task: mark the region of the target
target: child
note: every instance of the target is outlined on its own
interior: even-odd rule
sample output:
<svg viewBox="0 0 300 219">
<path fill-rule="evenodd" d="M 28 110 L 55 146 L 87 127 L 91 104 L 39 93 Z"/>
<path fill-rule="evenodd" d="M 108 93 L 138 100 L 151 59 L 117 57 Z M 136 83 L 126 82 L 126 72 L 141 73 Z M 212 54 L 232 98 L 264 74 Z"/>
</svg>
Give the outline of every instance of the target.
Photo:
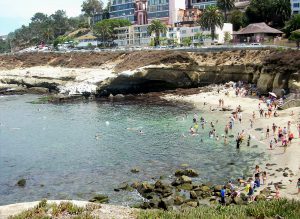
<svg viewBox="0 0 300 219">
<path fill-rule="evenodd" d="M 226 193 L 226 186 L 224 186 L 221 191 L 221 198 L 220 203 L 223 205 L 227 204 L 226 203 L 225 199 Z"/>
</svg>

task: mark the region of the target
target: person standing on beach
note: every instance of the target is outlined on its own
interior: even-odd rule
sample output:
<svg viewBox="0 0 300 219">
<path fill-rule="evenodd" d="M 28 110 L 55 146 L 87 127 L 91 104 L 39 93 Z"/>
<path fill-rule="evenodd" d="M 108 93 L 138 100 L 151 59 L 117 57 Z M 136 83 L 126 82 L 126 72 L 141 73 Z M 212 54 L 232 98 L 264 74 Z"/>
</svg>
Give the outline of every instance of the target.
<svg viewBox="0 0 300 219">
<path fill-rule="evenodd" d="M 253 121 L 250 117 L 249 122 L 250 120 L 250 127 L 252 130 L 253 126 Z"/>
<path fill-rule="evenodd" d="M 298 138 L 300 138 L 300 122 L 297 126 L 298 132 Z"/>
<path fill-rule="evenodd" d="M 267 126 L 266 133 L 266 138 L 268 139 L 269 138 L 269 134 L 270 130 L 269 126 Z"/>
<path fill-rule="evenodd" d="M 223 186 L 222 190 L 221 191 L 221 198 L 220 203 L 223 205 L 227 204 L 226 203 L 225 197 L 226 195 L 226 186 Z"/>
<path fill-rule="evenodd" d="M 275 134 L 277 127 L 275 124 L 275 123 L 272 124 L 273 136 L 275 136 Z"/>
</svg>

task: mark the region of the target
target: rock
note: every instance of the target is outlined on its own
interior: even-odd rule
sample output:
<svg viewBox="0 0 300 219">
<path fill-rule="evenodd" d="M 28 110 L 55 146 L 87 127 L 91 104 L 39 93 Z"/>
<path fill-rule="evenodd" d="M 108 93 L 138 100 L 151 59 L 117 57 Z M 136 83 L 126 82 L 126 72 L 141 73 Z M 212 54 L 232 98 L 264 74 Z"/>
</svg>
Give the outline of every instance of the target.
<svg viewBox="0 0 300 219">
<path fill-rule="evenodd" d="M 140 184 L 137 189 L 139 193 L 143 196 L 145 196 L 146 193 L 149 193 L 154 192 L 154 187 L 148 183 L 146 182 L 144 182 Z"/>
<path fill-rule="evenodd" d="M 174 204 L 176 205 L 180 205 L 184 203 L 185 199 L 184 197 L 180 196 L 175 196 L 174 200 Z"/>
<path fill-rule="evenodd" d="M 140 183 L 136 181 L 134 182 L 133 182 L 130 186 L 135 189 L 137 189 L 140 185 Z"/>
<path fill-rule="evenodd" d="M 288 173 L 284 172 L 283 175 L 284 177 L 288 177 Z"/>
<path fill-rule="evenodd" d="M 199 189 L 202 191 L 205 192 L 209 192 L 212 190 L 207 186 L 203 186 Z"/>
<path fill-rule="evenodd" d="M 108 196 L 99 194 L 99 195 L 94 196 L 93 198 L 89 200 L 89 202 L 102 203 L 108 203 L 109 199 Z"/>
<path fill-rule="evenodd" d="M 197 195 L 195 191 L 190 191 L 190 198 L 193 199 L 197 199 Z"/>
<path fill-rule="evenodd" d="M 45 94 L 49 93 L 49 89 L 48 88 L 40 87 L 30 87 L 32 88 L 28 88 L 28 93 L 33 94 Z"/>
<path fill-rule="evenodd" d="M 26 179 L 22 178 L 23 179 L 18 180 L 17 185 L 20 187 L 25 187 L 26 183 Z"/>
<path fill-rule="evenodd" d="M 120 183 L 122 184 L 118 185 L 118 187 L 114 189 L 114 191 L 119 192 L 120 190 L 124 190 L 132 192 L 132 191 L 135 189 L 128 184 L 129 183 L 123 182 L 125 183 Z"/>
<path fill-rule="evenodd" d="M 138 168 L 134 168 L 130 170 L 132 174 L 133 173 L 139 173 L 140 171 Z"/>
<path fill-rule="evenodd" d="M 180 177 L 178 176 L 182 176 L 184 175 L 190 177 L 195 177 L 199 176 L 199 173 L 192 169 L 187 169 L 185 170 L 176 170 L 175 175 L 175 176 Z"/>
<path fill-rule="evenodd" d="M 235 197 L 232 199 L 232 203 L 236 204 L 237 205 L 242 205 L 243 203 L 243 199 L 240 197 Z"/>
<path fill-rule="evenodd" d="M 171 197 L 167 197 L 169 198 L 165 198 L 161 199 L 161 200 L 158 204 L 158 208 L 160 208 L 166 210 L 171 210 L 173 205 L 174 205 L 174 199 Z"/>
<path fill-rule="evenodd" d="M 215 186 L 214 187 L 214 192 L 220 192 L 222 190 L 223 186 L 221 185 L 217 185 Z"/>
<path fill-rule="evenodd" d="M 186 184 L 182 184 L 177 187 L 179 189 L 189 191 L 193 189 L 193 187 L 191 183 L 184 183 Z"/>
<path fill-rule="evenodd" d="M 262 194 L 260 194 L 255 197 L 255 201 L 265 201 L 266 200 L 266 196 Z"/>
<path fill-rule="evenodd" d="M 188 167 L 190 165 L 188 164 L 182 164 L 179 166 L 184 167 Z"/>
<path fill-rule="evenodd" d="M 187 205 L 191 207 L 195 207 L 194 208 L 198 206 L 198 202 L 193 201 L 189 201 L 185 203 L 187 204 Z"/>
<path fill-rule="evenodd" d="M 188 183 L 192 183 L 192 179 L 189 177 L 184 175 L 180 177 L 180 179 L 179 177 L 181 184 Z"/>
</svg>

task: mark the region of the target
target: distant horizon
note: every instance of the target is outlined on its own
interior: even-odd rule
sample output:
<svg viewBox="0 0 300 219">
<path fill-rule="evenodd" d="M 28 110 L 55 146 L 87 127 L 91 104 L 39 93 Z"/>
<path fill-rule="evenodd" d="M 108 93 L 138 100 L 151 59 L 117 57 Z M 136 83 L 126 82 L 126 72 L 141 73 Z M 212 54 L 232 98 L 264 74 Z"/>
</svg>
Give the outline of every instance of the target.
<svg viewBox="0 0 300 219">
<path fill-rule="evenodd" d="M 37 12 L 41 12 L 49 15 L 53 14 L 56 10 L 65 10 L 68 17 L 73 17 L 77 16 L 81 14 L 81 5 L 84 0 L 63 0 L 65 1 L 57 0 L 42 0 L 44 1 L 36 0 L 2 0 L 0 3 L 0 36 L 7 35 L 12 32 L 19 28 L 23 25 L 28 25 L 32 16 Z M 105 6 L 108 0 L 102 0 Z"/>
</svg>

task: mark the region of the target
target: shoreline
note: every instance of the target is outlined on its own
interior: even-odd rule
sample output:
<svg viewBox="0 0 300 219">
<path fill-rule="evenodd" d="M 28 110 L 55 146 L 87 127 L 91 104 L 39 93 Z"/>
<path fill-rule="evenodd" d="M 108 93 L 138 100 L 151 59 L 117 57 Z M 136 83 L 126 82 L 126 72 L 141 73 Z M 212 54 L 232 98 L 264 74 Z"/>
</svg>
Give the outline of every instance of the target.
<svg viewBox="0 0 300 219">
<path fill-rule="evenodd" d="M 286 185 L 286 189 L 280 189 L 281 197 L 292 199 L 300 200 L 300 196 L 295 194 L 297 190 L 296 185 L 297 180 L 300 176 L 299 166 L 300 168 L 300 148 L 297 148 L 297 143 L 299 146 L 300 139 L 297 135 L 295 127 L 296 122 L 299 121 L 300 107 L 279 111 L 280 116 L 276 118 L 271 117 L 271 119 L 265 118 L 258 118 L 258 106 L 259 100 L 256 98 L 250 97 L 234 97 L 234 91 L 231 87 L 230 89 L 228 98 L 222 89 L 219 95 L 216 90 L 202 93 L 180 95 L 180 92 L 175 92 L 175 95 L 167 92 L 160 92 L 162 95 L 162 99 L 176 103 L 181 103 L 194 106 L 196 110 L 205 110 L 205 113 L 209 112 L 209 107 L 220 109 L 217 104 L 219 98 L 223 98 L 225 101 L 225 107 L 227 106 L 233 108 L 239 105 L 242 105 L 243 115 L 243 121 L 240 127 L 246 129 L 248 133 L 256 137 L 259 142 L 265 146 L 265 151 L 271 158 L 268 162 L 264 162 L 260 169 L 265 170 L 267 163 L 277 163 L 277 166 L 269 168 L 267 181 L 268 183 L 272 182 L 274 183 L 281 182 Z M 295 138 L 293 142 L 287 149 L 286 153 L 283 154 L 283 147 L 277 147 L 273 150 L 268 150 L 268 142 L 266 139 L 258 140 L 260 136 L 258 132 L 254 130 L 257 128 L 261 128 L 265 129 L 267 125 L 271 126 L 273 122 L 280 126 L 286 125 L 288 120 L 292 120 L 292 125 L 291 129 L 295 135 Z M 15 215 L 27 209 L 23 208 L 30 208 L 35 206 L 39 202 L 26 202 L 22 203 L 0 206 L 0 218 L 5 218 L 5 211 L 2 209 L 9 208 L 15 208 L 19 206 L 24 206 L 13 211 Z M 286 167 L 293 171 L 294 175 L 293 177 L 284 177 L 281 172 L 277 172 L 274 170 L 280 167 L 284 169 Z M 248 132 L 249 126 L 249 118 L 251 117 L 252 111 L 256 112 L 257 119 L 254 123 L 254 128 Z M 101 204 L 101 206 L 113 206 L 114 211 L 117 209 L 123 209 L 130 211 L 135 209 L 117 205 L 105 205 Z M 218 110 L 218 115 L 222 114 L 222 119 L 226 119 L 231 113 L 230 111 L 220 112 Z M 85 201 L 78 201 L 79 204 L 86 203 L 84 204 L 90 203 Z M 290 114 L 293 109 L 295 114 L 292 118 Z M 258 191 L 266 187 L 264 184 Z M 204 102 L 207 102 L 206 106 L 202 107 Z M 276 175 L 269 176 L 274 173 Z"/>
<path fill-rule="evenodd" d="M 250 96 L 243 97 L 235 97 L 233 88 L 226 89 L 230 92 L 228 96 L 225 95 L 225 90 L 221 89 L 219 95 L 215 87 L 214 91 L 207 92 L 183 96 L 168 94 L 162 98 L 172 101 L 177 101 L 186 102 L 194 105 L 195 108 L 199 110 L 205 110 L 206 113 L 209 112 L 209 106 L 216 110 L 220 113 L 221 108 L 217 105 L 220 98 L 224 99 L 225 103 L 224 107 L 235 109 L 240 104 L 243 110 L 242 114 L 243 119 L 242 124 L 237 124 L 238 128 L 246 130 L 246 136 L 249 134 L 255 137 L 265 148 L 264 150 L 271 160 L 262 163 L 260 166 L 261 171 L 267 171 L 267 184 L 272 182 L 272 191 L 274 188 L 273 183 L 281 182 L 286 185 L 286 189 L 280 189 L 280 195 L 284 198 L 300 200 L 300 195 L 297 195 L 297 191 L 296 184 L 299 177 L 300 179 L 300 146 L 300 137 L 299 139 L 296 126 L 300 119 L 300 107 L 289 108 L 289 109 L 279 111 L 279 117 L 263 118 L 259 118 L 258 105 L 260 101 L 257 97 L 248 97 Z M 286 152 L 283 154 L 284 148 L 280 146 L 275 146 L 273 150 L 269 150 L 269 140 L 262 136 L 261 132 L 255 131 L 256 128 L 263 128 L 263 136 L 265 136 L 265 131 L 268 125 L 271 129 L 273 121 L 278 126 L 282 127 L 287 126 L 288 121 L 292 121 L 291 130 L 295 137 L 291 145 L 288 146 Z M 284 169 L 287 167 L 292 171 L 293 175 L 292 177 L 284 177 L 282 171 L 278 172 L 274 169 L 280 168 Z M 255 111 L 256 117 L 252 130 L 251 128 L 249 120 L 252 116 L 252 111 Z M 222 119 L 228 119 L 230 113 L 231 116 L 231 111 L 224 111 Z M 272 164 L 274 163 L 278 165 L 269 167 L 265 165 Z M 295 116 L 289 116 L 293 110 Z M 264 185 L 258 191 L 269 186 Z M 269 136 L 273 136 L 272 130 Z M 235 126 L 233 133 L 236 134 Z M 254 171 L 255 164 L 254 163 L 253 170 Z"/>
</svg>

